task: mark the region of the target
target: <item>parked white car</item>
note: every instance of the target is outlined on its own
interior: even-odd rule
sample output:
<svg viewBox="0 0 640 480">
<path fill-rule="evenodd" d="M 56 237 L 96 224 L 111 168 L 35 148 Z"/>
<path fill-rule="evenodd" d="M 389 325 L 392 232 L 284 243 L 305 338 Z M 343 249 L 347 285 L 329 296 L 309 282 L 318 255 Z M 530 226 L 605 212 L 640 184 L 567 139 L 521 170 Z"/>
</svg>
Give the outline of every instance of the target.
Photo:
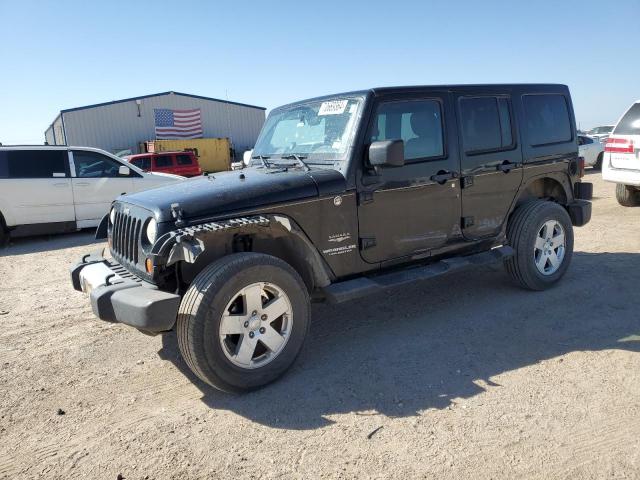
<svg viewBox="0 0 640 480">
<path fill-rule="evenodd" d="M 604 145 L 600 141 L 589 136 L 582 135 L 578 135 L 579 155 L 585 159 L 585 166 L 590 166 L 597 170 L 601 169 L 604 151 Z"/>
<path fill-rule="evenodd" d="M 640 99 L 626 111 L 626 112 L 617 123 L 605 146 L 605 150 L 602 174 L 604 180 L 616 183 L 616 196 L 619 203 L 624 206 L 635 206 L 640 205 Z"/>
<path fill-rule="evenodd" d="M 15 236 L 62 232 L 97 226 L 103 216 L 108 213 L 111 203 L 119 195 L 136 192 L 185 179 L 177 175 L 147 173 L 117 157 L 99 149 L 83 147 L 24 146 L 0 146 L 0 244 L 8 238 L 8 234 Z"/>
<path fill-rule="evenodd" d="M 588 136 L 596 139 L 602 143 L 606 143 L 606 140 L 609 136 L 613 130 L 615 126 L 613 125 L 605 125 L 603 126 L 599 126 L 594 128 L 587 132 Z"/>
</svg>

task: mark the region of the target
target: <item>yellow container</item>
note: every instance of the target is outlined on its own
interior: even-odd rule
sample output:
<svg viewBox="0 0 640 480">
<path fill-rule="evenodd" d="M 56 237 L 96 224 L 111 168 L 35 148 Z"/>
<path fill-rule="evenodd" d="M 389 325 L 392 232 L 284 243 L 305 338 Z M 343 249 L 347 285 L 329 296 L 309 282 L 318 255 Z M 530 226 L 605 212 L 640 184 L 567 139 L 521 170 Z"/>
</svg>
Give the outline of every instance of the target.
<svg viewBox="0 0 640 480">
<path fill-rule="evenodd" d="M 198 159 L 199 164 L 203 171 L 210 172 L 216 172 L 230 170 L 231 165 L 230 152 L 230 144 L 228 138 L 201 138 L 203 139 L 158 140 L 145 142 L 145 151 L 153 153 L 168 151 L 193 151 Z"/>
</svg>

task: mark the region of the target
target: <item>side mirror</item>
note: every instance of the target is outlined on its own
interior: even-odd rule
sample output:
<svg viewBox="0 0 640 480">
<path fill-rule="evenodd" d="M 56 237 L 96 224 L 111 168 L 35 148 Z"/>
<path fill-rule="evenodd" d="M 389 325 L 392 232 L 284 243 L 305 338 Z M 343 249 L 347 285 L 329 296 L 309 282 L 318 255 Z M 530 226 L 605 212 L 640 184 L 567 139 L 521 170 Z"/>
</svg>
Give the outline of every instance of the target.
<svg viewBox="0 0 640 480">
<path fill-rule="evenodd" d="M 376 141 L 370 144 L 369 151 L 369 162 L 374 168 L 386 166 L 391 167 L 399 167 L 404 165 L 404 144 L 403 140 L 395 140 Z"/>
<path fill-rule="evenodd" d="M 118 175 L 121 176 L 125 177 L 129 176 L 131 171 L 130 168 L 124 165 L 120 165 L 122 166 L 119 166 Z"/>
<path fill-rule="evenodd" d="M 248 150 L 243 153 L 243 162 L 244 166 L 248 166 L 250 164 L 253 150 Z"/>
</svg>

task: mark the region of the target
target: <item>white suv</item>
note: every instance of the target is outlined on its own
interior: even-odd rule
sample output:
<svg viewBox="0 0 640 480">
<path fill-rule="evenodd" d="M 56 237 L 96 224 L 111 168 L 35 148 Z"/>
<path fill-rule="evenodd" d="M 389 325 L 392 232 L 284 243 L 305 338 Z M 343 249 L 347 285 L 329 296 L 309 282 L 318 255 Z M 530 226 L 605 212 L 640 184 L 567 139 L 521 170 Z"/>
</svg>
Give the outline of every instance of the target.
<svg viewBox="0 0 640 480">
<path fill-rule="evenodd" d="M 604 180 L 616 183 L 616 196 L 619 203 L 624 206 L 633 206 L 640 205 L 640 100 L 631 106 L 618 122 L 608 139 L 605 148 L 602 175 Z"/>
<path fill-rule="evenodd" d="M 100 149 L 83 147 L 23 146 L 0 146 L 0 245 L 8 240 L 8 235 L 17 236 L 62 232 L 97 226 L 103 216 L 108 213 L 111 202 L 120 195 L 144 190 L 183 179 L 175 175 L 146 173 L 121 159 Z"/>
</svg>

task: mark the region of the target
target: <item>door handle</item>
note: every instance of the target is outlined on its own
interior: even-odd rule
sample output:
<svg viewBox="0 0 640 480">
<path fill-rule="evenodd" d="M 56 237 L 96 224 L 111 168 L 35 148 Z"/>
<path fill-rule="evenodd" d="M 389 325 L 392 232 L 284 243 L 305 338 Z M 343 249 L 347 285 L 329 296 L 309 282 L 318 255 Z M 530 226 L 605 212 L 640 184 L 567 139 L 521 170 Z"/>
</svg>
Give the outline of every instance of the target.
<svg viewBox="0 0 640 480">
<path fill-rule="evenodd" d="M 453 172 L 443 170 L 439 170 L 437 174 L 431 176 L 430 179 L 433 181 L 438 183 L 442 185 L 451 179 L 456 178 L 456 174 Z"/>
<path fill-rule="evenodd" d="M 87 182 L 80 182 L 75 184 L 77 186 L 88 186 L 91 185 Z"/>
<path fill-rule="evenodd" d="M 516 168 L 520 165 L 518 163 L 514 163 L 507 161 L 505 161 L 501 164 L 497 165 L 497 170 L 501 171 L 505 173 L 509 173 L 512 169 Z"/>
<path fill-rule="evenodd" d="M 65 183 L 55 183 L 54 186 L 57 187 L 66 187 L 69 185 Z"/>
</svg>

